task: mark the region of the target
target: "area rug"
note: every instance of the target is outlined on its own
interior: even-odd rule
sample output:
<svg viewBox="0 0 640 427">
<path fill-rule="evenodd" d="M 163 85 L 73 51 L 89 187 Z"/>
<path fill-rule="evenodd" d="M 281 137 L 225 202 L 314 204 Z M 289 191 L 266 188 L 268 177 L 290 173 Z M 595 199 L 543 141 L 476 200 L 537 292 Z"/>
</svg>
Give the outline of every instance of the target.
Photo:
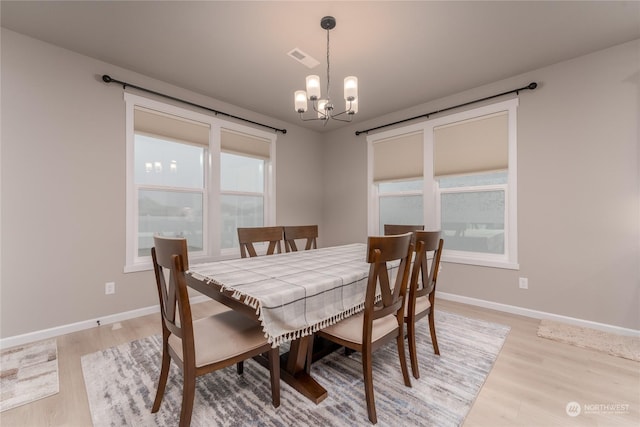
<svg viewBox="0 0 640 427">
<path fill-rule="evenodd" d="M 412 389 L 404 386 L 394 342 L 376 351 L 373 358 L 375 399 L 379 426 L 397 426 L 400 419 L 403 426 L 458 426 L 462 424 L 494 363 L 509 331 L 507 326 L 471 319 L 447 312 L 436 311 L 436 327 L 441 356 L 434 356 L 426 320 L 419 323 L 418 336 L 421 379 L 412 379 Z M 343 426 L 370 425 L 367 416 L 360 353 L 354 353 L 347 357 L 340 350 L 313 364 L 311 374 L 328 392 L 328 397 L 317 406 L 281 381 L 281 407 L 272 408 L 268 371 L 252 360 L 245 362 L 244 375 L 236 375 L 235 366 L 197 378 L 192 426 Z M 81 362 L 94 426 L 174 426 L 178 423 L 181 401 L 181 372 L 172 364 L 163 402 L 157 414 L 149 412 L 155 396 L 160 363 L 161 339 L 159 334 L 81 357 Z"/>
<path fill-rule="evenodd" d="M 0 354 L 0 412 L 44 398 L 59 392 L 57 346 L 56 338 L 49 340 L 18 346 L 3 350 Z"/>
<path fill-rule="evenodd" d="M 585 327 L 581 327 L 543 319 L 539 326 L 537 336 L 569 344 L 580 347 L 605 352 L 611 355 L 636 361 L 640 361 L 640 337 L 618 335 Z"/>
</svg>

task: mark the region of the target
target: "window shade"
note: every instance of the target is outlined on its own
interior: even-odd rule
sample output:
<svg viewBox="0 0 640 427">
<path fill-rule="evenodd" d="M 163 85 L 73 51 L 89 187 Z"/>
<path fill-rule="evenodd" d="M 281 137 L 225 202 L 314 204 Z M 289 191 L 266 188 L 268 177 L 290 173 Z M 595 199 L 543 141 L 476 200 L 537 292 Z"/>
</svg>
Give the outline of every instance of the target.
<svg viewBox="0 0 640 427">
<path fill-rule="evenodd" d="M 208 146 L 209 144 L 209 134 L 210 128 L 208 124 L 186 119 L 176 116 L 140 107 L 134 108 L 134 128 L 135 132 L 148 134 L 168 139 L 181 141 L 194 144 Z"/>
<path fill-rule="evenodd" d="M 262 138 L 233 131 L 226 129 L 221 129 L 221 150 L 267 159 L 270 157 L 270 141 Z"/>
<path fill-rule="evenodd" d="M 467 120 L 434 128 L 434 176 L 472 173 L 508 169 L 508 116 L 507 111 Z"/>
<path fill-rule="evenodd" d="M 374 181 L 385 181 L 406 179 L 413 178 L 419 178 L 423 176 L 423 132 L 418 132 L 375 142 L 373 146 L 374 165 L 373 176 Z"/>
</svg>

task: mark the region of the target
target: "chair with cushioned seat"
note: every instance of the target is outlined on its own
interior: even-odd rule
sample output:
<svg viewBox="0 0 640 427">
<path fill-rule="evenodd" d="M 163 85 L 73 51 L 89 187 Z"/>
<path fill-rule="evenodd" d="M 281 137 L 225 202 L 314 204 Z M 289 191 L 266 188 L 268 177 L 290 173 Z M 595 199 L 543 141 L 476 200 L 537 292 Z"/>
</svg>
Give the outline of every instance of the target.
<svg viewBox="0 0 640 427">
<path fill-rule="evenodd" d="M 368 238 L 367 261 L 370 265 L 363 311 L 317 332 L 317 336 L 362 353 L 363 370 L 368 417 L 373 424 L 377 422 L 373 385 L 372 364 L 372 352 L 392 340 L 396 340 L 400 363 L 405 385 L 411 387 L 404 349 L 404 303 L 410 266 L 411 246 L 412 233 L 394 236 L 377 236 Z M 397 274 L 389 274 L 388 269 L 393 261 L 397 266 Z M 379 284 L 380 296 L 378 303 L 376 293 Z M 391 284 L 390 277 L 395 275 L 395 282 Z"/>
<path fill-rule="evenodd" d="M 419 378 L 419 373 L 416 346 L 416 322 L 423 317 L 428 316 L 429 325 L 432 342 L 435 354 L 440 355 L 436 334 L 434 316 L 434 309 L 436 285 L 444 240 L 440 238 L 440 231 L 415 231 L 415 256 L 409 286 L 407 302 L 405 306 L 404 320 L 407 325 L 407 332 L 413 377 Z M 433 256 L 430 267 L 426 256 L 433 251 Z"/>
<path fill-rule="evenodd" d="M 272 405 L 277 408 L 280 403 L 280 367 L 279 348 L 272 348 L 264 336 L 261 326 L 257 321 L 232 310 L 227 310 L 193 321 L 185 274 L 188 269 L 187 239 L 155 236 L 152 256 L 162 318 L 162 361 L 156 396 L 152 408 L 153 414 L 159 410 L 165 391 L 171 359 L 181 368 L 183 378 L 182 404 L 179 425 L 185 427 L 190 424 L 194 401 L 196 377 L 239 363 L 250 358 L 264 353 L 268 354 L 271 381 Z M 169 270 L 169 281 L 165 277 L 165 270 Z"/>
</svg>

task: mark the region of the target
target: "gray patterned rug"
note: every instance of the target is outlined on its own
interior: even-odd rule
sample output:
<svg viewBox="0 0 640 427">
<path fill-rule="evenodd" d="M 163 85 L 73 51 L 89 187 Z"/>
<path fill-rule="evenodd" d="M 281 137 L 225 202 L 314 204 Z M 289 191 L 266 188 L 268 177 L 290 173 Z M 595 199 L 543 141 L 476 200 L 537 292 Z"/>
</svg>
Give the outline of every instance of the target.
<svg viewBox="0 0 640 427">
<path fill-rule="evenodd" d="M 58 393 L 59 387 L 57 349 L 57 343 L 55 338 L 5 349 L 0 354 L 0 412 L 20 406 Z"/>
<path fill-rule="evenodd" d="M 418 352 L 421 360 L 419 381 L 412 378 L 412 388 L 404 387 L 394 342 L 374 353 L 374 386 L 379 426 L 394 426 L 402 419 L 402 426 L 458 426 L 462 424 L 493 365 L 509 331 L 508 326 L 472 319 L 441 311 L 436 311 L 436 325 L 441 356 L 434 356 L 426 320 L 419 323 Z M 346 358 L 341 350 L 312 365 L 312 376 L 328 390 L 328 397 L 317 406 L 281 382 L 281 406 L 276 410 L 271 404 L 268 371 L 253 361 L 246 362 L 244 374 L 240 377 L 232 367 L 198 378 L 191 426 L 341 426 L 370 425 L 367 417 L 360 354 L 355 353 Z M 82 367 L 94 426 L 177 426 L 181 401 L 181 372 L 172 364 L 161 410 L 156 414 L 150 413 L 159 372 L 161 336 L 152 336 L 81 357 Z"/>
</svg>

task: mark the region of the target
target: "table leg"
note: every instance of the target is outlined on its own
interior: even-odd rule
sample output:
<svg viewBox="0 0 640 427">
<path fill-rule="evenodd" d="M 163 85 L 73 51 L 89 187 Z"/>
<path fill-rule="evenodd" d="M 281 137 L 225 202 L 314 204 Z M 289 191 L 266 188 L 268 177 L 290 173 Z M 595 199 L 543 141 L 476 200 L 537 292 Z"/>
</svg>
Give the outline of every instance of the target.
<svg viewBox="0 0 640 427">
<path fill-rule="evenodd" d="M 290 351 L 286 354 L 282 355 L 281 364 L 281 379 L 310 400 L 317 404 L 324 400 L 328 395 L 327 390 L 318 383 L 310 374 L 307 370 L 308 351 L 312 341 L 312 336 L 306 336 L 291 342 Z M 268 360 L 264 357 L 253 358 L 264 366 L 268 367 Z"/>
</svg>

